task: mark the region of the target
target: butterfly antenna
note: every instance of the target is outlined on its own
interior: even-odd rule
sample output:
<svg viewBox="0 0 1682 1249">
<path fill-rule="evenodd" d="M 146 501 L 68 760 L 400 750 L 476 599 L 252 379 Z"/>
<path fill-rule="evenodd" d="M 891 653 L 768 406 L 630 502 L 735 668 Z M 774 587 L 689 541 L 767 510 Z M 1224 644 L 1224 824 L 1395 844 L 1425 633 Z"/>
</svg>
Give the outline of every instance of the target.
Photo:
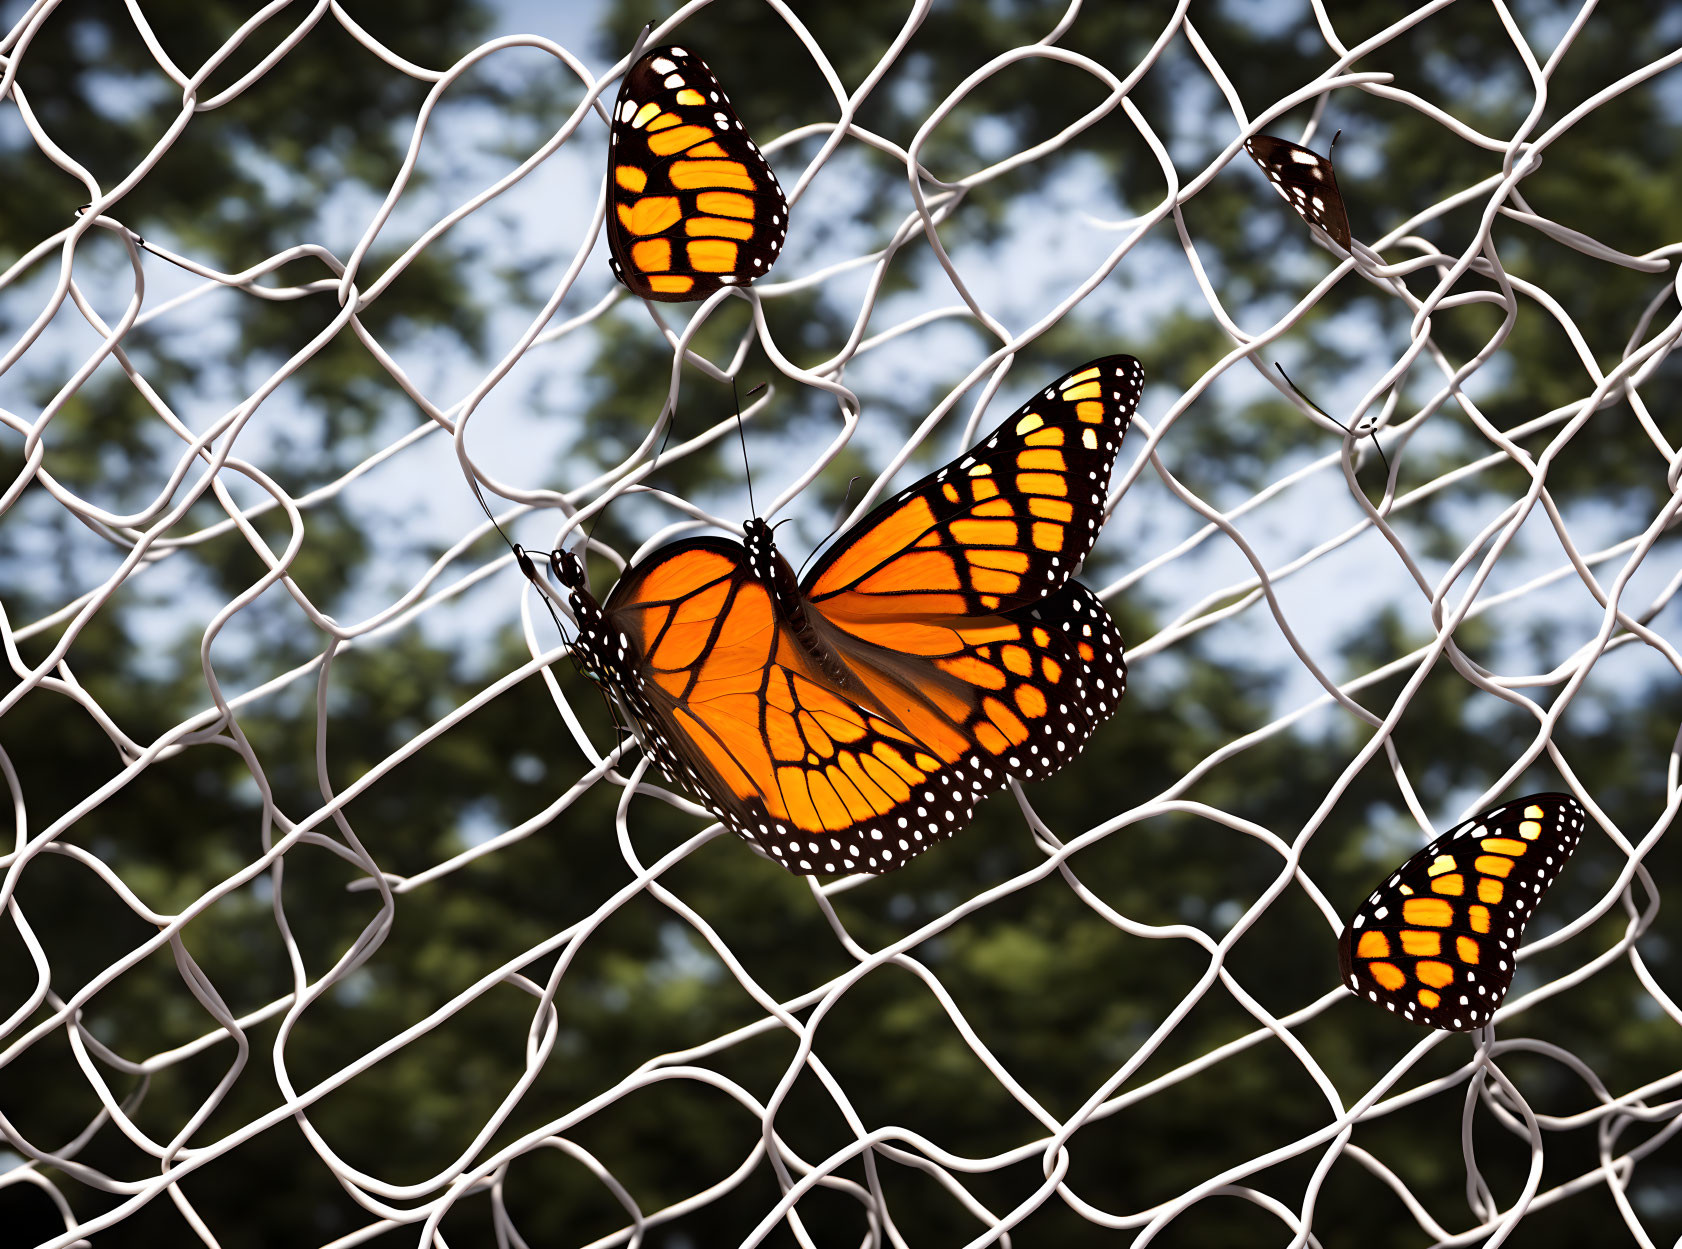
<svg viewBox="0 0 1682 1249">
<path fill-rule="evenodd" d="M 567 627 L 545 587 L 531 555 L 522 545 L 515 543 L 511 547 L 521 571 L 533 585 L 539 589 L 540 596 L 561 638 L 571 646 Z M 550 552 L 549 561 L 552 568 L 558 552 Z M 575 652 L 572 656 L 575 668 L 578 664 Z"/>
<path fill-rule="evenodd" d="M 848 514 L 851 495 L 854 487 L 860 479 L 860 475 L 854 475 L 850 480 L 834 524 L 829 532 L 808 556 L 802 565 L 797 576 L 803 576 L 806 568 L 816 556 L 831 540 L 840 529 Z"/>
<path fill-rule="evenodd" d="M 156 252 L 139 233 L 126 226 L 121 226 L 121 232 L 131 238 L 137 246 L 164 259 L 173 259 Z M 92 201 L 79 206 L 74 211 L 76 217 L 80 218 L 93 207 Z"/>
<path fill-rule="evenodd" d="M 736 380 L 733 375 L 731 379 L 733 396 L 735 401 L 739 441 L 742 450 L 747 487 L 750 503 L 750 513 L 757 518 L 758 512 L 754 499 L 751 480 L 751 469 L 745 439 L 744 421 L 740 396 L 736 388 Z M 766 383 L 761 383 L 747 393 L 750 400 L 758 393 L 766 389 Z"/>
<path fill-rule="evenodd" d="M 474 475 L 468 474 L 468 483 L 482 510 L 514 556 L 519 567 L 528 580 L 541 589 L 541 583 L 535 565 L 523 546 L 513 541 L 502 527 L 489 508 L 477 479 Z M 542 596 L 549 611 L 563 637 L 566 633 L 548 595 L 545 592 Z"/>
<path fill-rule="evenodd" d="M 521 554 L 521 548 L 509 538 L 489 508 L 484 497 L 476 476 L 468 474 L 468 482 L 480 507 L 505 543 L 521 562 L 522 570 L 526 570 L 529 577 L 534 574 L 529 568 L 529 560 L 522 560 Z"/>
<path fill-rule="evenodd" d="M 1351 437 L 1359 437 L 1349 427 L 1326 412 L 1303 392 L 1290 378 L 1282 366 L 1275 362 L 1275 366 L 1286 382 L 1297 395 L 1315 411 L 1327 419 Z M 1375 428 L 1370 434 L 1385 470 L 1387 481 L 1390 473 L 1389 465 L 1377 436 L 1377 432 Z"/>
<path fill-rule="evenodd" d="M 649 473 L 651 474 L 657 466 L 669 442 L 675 423 L 676 415 L 675 408 L 667 423 L 667 427 L 654 456 L 649 465 Z"/>
<path fill-rule="evenodd" d="M 604 505 L 591 521 L 588 529 L 585 534 L 584 541 L 581 551 L 581 558 L 587 559 L 588 550 L 594 539 L 594 532 L 604 518 L 606 509 Z"/>
<path fill-rule="evenodd" d="M 467 481 L 481 508 L 512 553 L 523 575 L 535 586 L 539 588 L 540 595 L 560 635 L 565 639 L 567 635 L 567 630 L 548 593 L 544 591 L 537 569 L 530 555 L 522 545 L 511 540 L 489 508 L 476 477 L 470 474 Z"/>
<path fill-rule="evenodd" d="M 1328 151 L 1326 159 L 1329 163 L 1331 160 L 1331 155 L 1337 141 L 1341 134 L 1341 127 L 1334 134 L 1328 146 Z"/>
</svg>

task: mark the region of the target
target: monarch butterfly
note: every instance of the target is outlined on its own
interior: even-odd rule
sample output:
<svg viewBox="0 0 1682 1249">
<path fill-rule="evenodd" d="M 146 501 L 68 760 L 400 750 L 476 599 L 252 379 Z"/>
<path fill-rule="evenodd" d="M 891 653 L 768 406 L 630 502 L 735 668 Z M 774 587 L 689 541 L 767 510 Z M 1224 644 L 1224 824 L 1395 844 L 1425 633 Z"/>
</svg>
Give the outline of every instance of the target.
<svg viewBox="0 0 1682 1249">
<path fill-rule="evenodd" d="M 584 670 L 614 697 L 662 772 L 694 793 L 724 824 L 792 872 L 889 871 L 959 830 L 979 800 L 1013 776 L 1032 781 L 1056 772 L 1112 712 L 1126 687 L 1121 637 L 1092 591 L 1069 578 L 1098 537 L 1112 466 L 1142 389 L 1143 369 L 1130 356 L 1111 356 L 1083 365 L 1038 394 L 967 454 L 889 499 L 843 533 L 801 581 L 778 550 L 764 520 L 747 521 L 745 542 L 705 536 L 664 545 L 625 572 L 602 605 L 589 593 L 583 563 L 571 552 L 551 555 L 552 568 L 568 592 L 579 632 L 573 648 Z"/>
<path fill-rule="evenodd" d="M 1309 226 L 1317 226 L 1347 252 L 1351 249 L 1352 239 L 1344 201 L 1338 188 L 1331 160 L 1295 143 L 1269 135 L 1258 134 L 1245 141 L 1245 149 L 1280 193 Z"/>
<path fill-rule="evenodd" d="M 650 50 L 631 67 L 622 82 L 610 130 L 608 235 L 613 274 L 634 293 L 650 301 L 677 302 L 700 300 L 724 286 L 749 284 L 772 267 L 786 236 L 788 204 L 770 166 L 746 132 L 711 70 L 701 58 L 675 45 Z"/>
<path fill-rule="evenodd" d="M 1510 987 L 1517 948 L 1532 911 L 1577 846 L 1586 823 L 1584 808 L 1567 793 L 1540 793 L 1497 806 L 1469 820 L 1411 857 L 1360 907 L 1340 937 L 1340 972 L 1349 989 L 1419 1025 L 1457 1032 L 1472 1031 L 1488 1024 Z"/>
</svg>

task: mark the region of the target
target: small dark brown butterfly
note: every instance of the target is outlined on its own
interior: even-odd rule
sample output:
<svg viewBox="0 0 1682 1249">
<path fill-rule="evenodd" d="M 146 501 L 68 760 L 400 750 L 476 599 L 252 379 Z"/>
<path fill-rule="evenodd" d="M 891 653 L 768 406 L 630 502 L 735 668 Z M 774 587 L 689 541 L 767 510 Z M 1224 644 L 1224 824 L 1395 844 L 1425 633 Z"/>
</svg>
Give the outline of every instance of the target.
<svg viewBox="0 0 1682 1249">
<path fill-rule="evenodd" d="M 1322 230 L 1347 252 L 1352 241 L 1345 205 L 1337 184 L 1330 157 L 1322 157 L 1308 148 L 1274 136 L 1259 134 L 1245 141 L 1245 148 L 1275 187 L 1305 222 Z"/>
<path fill-rule="evenodd" d="M 1365 900 L 1342 934 L 1338 948 L 1343 982 L 1357 994 L 1418 1025 L 1456 1032 L 1472 1031 L 1488 1024 L 1509 989 L 1525 924 L 1579 843 L 1587 821 L 1583 807 L 1568 793 L 1538 793 L 1499 805 L 1467 821 L 1411 857 Z"/>
</svg>

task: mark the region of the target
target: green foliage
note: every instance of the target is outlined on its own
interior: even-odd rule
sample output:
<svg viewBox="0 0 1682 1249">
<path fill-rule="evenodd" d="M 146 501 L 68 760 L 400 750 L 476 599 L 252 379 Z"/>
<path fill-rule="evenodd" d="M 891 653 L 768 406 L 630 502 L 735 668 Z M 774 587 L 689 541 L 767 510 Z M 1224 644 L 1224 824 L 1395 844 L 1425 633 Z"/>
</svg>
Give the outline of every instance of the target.
<svg viewBox="0 0 1682 1249">
<path fill-rule="evenodd" d="M 1150 940 L 1105 917 L 1227 934 L 1283 870 L 1275 849 L 1188 808 L 1095 838 L 1067 864 L 908 950 L 1032 1099 L 1062 1119 L 1135 1054 L 1210 966 L 1195 940 Z M 654 1059 L 764 1018 L 710 943 L 714 935 L 766 995 L 785 1000 L 854 967 L 807 887 L 721 835 L 661 878 L 713 934 L 643 895 L 581 945 L 557 991 L 555 1048 L 489 1150 L 562 1116 Z M 382 68 L 327 19 L 296 53 L 181 143 L 110 213 L 230 268 L 317 236 L 324 200 L 389 184 L 425 87 Z M 619 786 L 599 783 L 533 834 L 398 898 L 396 922 L 374 960 L 302 1015 L 284 1047 L 294 1089 L 326 1079 L 593 911 L 632 877 L 614 831 Z M 535 678 L 494 700 L 356 796 L 344 818 L 385 871 L 414 874 L 546 809 L 587 767 Z M 314 811 L 527 656 L 510 632 L 486 658 L 409 629 L 336 655 L 325 716 L 327 775 L 318 777 L 314 679 L 245 707 L 238 718 L 288 820 Z M 507 980 L 310 1108 L 310 1123 L 342 1158 L 393 1183 L 419 1183 L 450 1165 L 522 1076 L 535 999 Z M 1071 1141 L 1070 1186 L 1114 1214 L 1134 1213 L 1327 1122 L 1322 1092 L 1272 1041 L 1088 1124 Z M 944 1003 L 911 968 L 872 971 L 820 1024 L 815 1051 L 871 1128 L 892 1122 L 980 1158 L 1041 1138 L 1045 1129 L 982 1068 Z M 1064 773 L 1027 791 L 1040 817 L 1067 839 L 1151 799 L 1276 713 L 1277 679 L 1195 640 L 1136 665 L 1123 708 Z M 226 745 L 194 741 L 76 821 L 63 839 L 113 867 L 149 908 L 175 914 L 283 837 Z M 191 922 L 182 942 L 237 1015 L 294 989 L 272 907 L 278 890 L 307 982 L 343 956 L 379 907 L 353 863 L 310 843 Z M 107 187 L 131 170 L 179 108 L 117 5 L 68 7 L 42 28 L 18 78 L 48 133 L 76 134 L 78 156 Z M 1636 252 L 1674 241 L 1681 124 L 1656 91 L 1593 112 L 1554 147 L 1527 192 L 1538 210 Z M 719 1090 L 674 1079 L 638 1092 L 567 1130 L 652 1210 L 724 1179 L 761 1139 L 758 1118 Z M 369 1222 L 286 1119 L 186 1181 L 185 1191 L 225 1246 L 319 1244 Z M 208 703 L 190 612 L 158 638 L 155 600 L 134 595 L 99 612 L 72 649 L 74 674 L 129 741 L 145 745 Z M 997 796 L 955 842 L 831 903 L 850 938 L 875 951 L 1043 860 L 1011 796 Z M 1346 90 L 1333 101 L 1344 144 L 1383 156 L 1339 176 L 1360 239 L 1499 169 L 1499 159 L 1378 98 Z M 1179 794 L 1294 842 L 1371 731 L 1348 716 L 1250 745 Z M 1442 662 L 1415 696 L 1392 741 L 1430 809 L 1483 787 L 1529 744 L 1534 720 L 1481 697 Z M 989 59 L 1046 35 L 1062 6 L 969 1 L 938 7 L 905 55 L 906 81 L 873 96 L 857 123 L 905 145 L 936 101 Z M 834 115 L 822 78 L 771 8 L 722 0 L 690 24 L 749 126 L 764 136 Z M 1678 704 L 1673 683 L 1652 681 L 1564 722 L 1554 739 L 1615 822 L 1642 831 L 1655 813 Z M 305 489 L 355 465 L 402 400 L 355 336 L 341 333 L 296 380 L 310 424 L 277 442 L 276 479 Z M 604 319 L 579 387 L 590 401 L 561 465 L 569 486 L 637 445 L 662 406 L 671 356 L 637 307 Z M 1615 1093 L 1674 1071 L 1674 1030 L 1626 965 L 1528 1013 L 1518 1026 L 1619 1077 Z M 937 175 L 961 174 L 1059 131 L 1103 95 L 1058 67 L 1030 63 L 991 81 L 942 124 L 922 155 Z M 1458 5 L 1358 67 L 1429 79 L 1467 125 L 1507 134 L 1523 114 L 1492 9 Z M 48 853 L 25 873 L 18 896 L 64 998 L 151 934 L 77 858 Z M 116 508 L 149 500 L 165 463 L 138 392 L 115 371 L 83 390 L 52 426 L 55 472 Z M 1237 307 L 1273 307 L 1294 285 L 1280 271 L 1301 227 L 1245 168 L 1233 168 L 1186 209 L 1212 280 Z M 27 797 L 32 837 L 126 767 L 106 729 L 60 692 L 26 695 L 0 728 Z M 1416 841 L 1382 756 L 1356 777 L 1309 842 L 1302 865 L 1342 914 Z M 1160 170 L 1117 113 L 1068 151 L 978 187 L 942 239 L 988 253 L 1041 181 L 1082 160 L 1097 163 L 1119 216 L 1160 195 Z M 1182 476 L 1200 494 L 1253 486 L 1324 435 L 1278 403 L 1210 397 L 1185 425 L 1200 441 Z M 1655 284 L 1501 223 L 1503 259 L 1569 307 L 1604 367 L 1622 347 Z M 1333 985 L 1335 930 L 1294 889 L 1266 910 L 1226 966 L 1276 1015 L 1301 1009 Z M 1122 344 L 1102 318 L 1074 316 L 1022 354 L 1012 378 L 1032 382 L 1105 350 L 1130 350 L 1175 394 L 1229 349 L 1199 305 Z M 486 350 L 474 245 L 445 237 L 369 310 L 378 338 L 436 335 L 467 354 Z M 81 1021 L 133 1061 L 214 1031 L 162 949 L 91 998 Z M 1628 408 L 1604 410 L 1548 478 L 1555 500 L 1644 516 L 1669 488 Z M 1456 1090 L 1361 1127 L 1353 1139 L 1393 1167 L 1452 1230 L 1466 1223 Z M 620 1226 L 623 1213 L 583 1166 L 557 1152 L 522 1161 L 508 1176 L 509 1207 L 531 1245 L 583 1244 Z M 0 535 L 0 598 L 16 628 L 90 580 L 63 521 L 33 489 Z M 62 1030 L 0 1072 L 0 1111 L 17 1134 L 56 1148 L 99 1110 Z M 1217 10 L 1197 28 L 1252 109 L 1308 79 L 1326 59 L 1307 19 L 1267 30 Z M 293 578 L 312 601 L 329 606 L 384 578 L 391 546 L 349 505 L 313 506 Z M 1581 396 L 1582 370 L 1557 326 L 1527 314 L 1506 341 L 1512 365 L 1480 411 L 1504 428 Z M 1350 1101 L 1372 1086 L 1420 1037 L 1354 1002 L 1340 1002 L 1297 1033 Z M 1368 358 L 1337 327 L 1369 325 L 1377 358 L 1406 330 L 1393 301 L 1350 281 L 1291 337 L 1311 394 Z M 492 29 L 477 0 L 399 0 L 350 6 L 375 35 L 417 63 L 444 67 Z M 1181 38 L 1132 97 L 1189 169 L 1237 133 L 1181 101 L 1214 98 Z M 0 260 L 67 226 L 86 193 L 26 145 L 2 153 L 11 194 L 0 224 Z M 325 642 L 281 591 L 270 591 L 215 654 L 228 685 L 318 657 Z M 1320 1193 L 1323 1244 L 1424 1244 L 1393 1192 L 1345 1160 Z M 242 379 L 254 383 L 328 324 L 338 304 L 328 296 L 231 305 Z M 862 392 L 866 423 L 892 432 L 833 463 L 799 518 L 818 537 L 854 473 L 870 473 L 938 397 L 884 382 Z M 225 1041 L 150 1077 L 110 1072 L 116 1098 L 145 1089 L 140 1126 L 170 1141 L 237 1059 Z M 849 91 L 879 62 L 907 6 L 862 0 L 801 12 Z M 1559 68 L 1543 123 L 1657 53 L 1650 40 L 1600 21 Z M 1218 982 L 1115 1095 L 1129 1093 L 1255 1026 Z M 922 1172 L 879 1163 L 902 1236 L 915 1247 L 966 1243 L 975 1221 Z M 247 1028 L 252 1048 L 226 1099 L 187 1144 L 206 1146 L 279 1104 L 275 1018 Z M 646 1239 L 667 1247 L 737 1244 L 778 1195 L 764 1163 L 738 1189 Z M 1168 5 L 1090 5 L 1062 43 L 1125 73 L 1145 51 Z M 757 464 L 835 433 L 834 401 L 781 383 L 746 435 Z M 243 5 L 170 0 L 141 6 L 178 64 L 195 65 L 248 15 Z M 810 293 L 765 304 L 773 338 L 801 364 L 825 358 L 850 328 L 841 310 Z M 649 483 L 708 507 L 742 506 L 739 444 L 661 464 Z M 809 1070 L 793 1084 L 775 1127 L 814 1163 L 854 1138 Z M 1205 1202 L 1158 1244 L 1281 1244 L 1280 1224 L 1244 1201 Z M 764 1102 L 796 1053 L 788 1033 L 769 1028 L 698 1059 Z M 143 331 L 126 344 L 144 375 L 189 398 L 210 390 L 207 358 Z M 906 210 L 901 165 L 860 159 L 856 227 L 883 242 Z M 1563 1202 L 1511 1244 L 1599 1244 L 1615 1214 L 1599 1195 Z M 265 571 L 237 533 L 180 557 L 223 602 Z M 645 865 L 695 835 L 699 822 L 644 794 L 632 803 L 632 844 Z M 1611 882 L 1610 849 L 1591 838 L 1543 914 L 1576 915 Z M 1053 1200 L 1020 1225 L 1017 1243 L 1086 1246 L 1118 1240 Z M 731 416 L 734 398 L 690 369 L 671 437 L 680 442 Z M 866 1229 L 854 1202 L 819 1191 L 801 1206 L 818 1244 L 858 1244 Z M 1580 1110 L 1583 1090 L 1562 1066 L 1516 1059 L 1527 1098 L 1557 1114 Z M 1640 1172 L 1650 1231 L 1673 1236 L 1678 1163 L 1661 1151 Z M 1480 1117 L 1478 1154 L 1504 1201 L 1521 1188 L 1528 1156 Z M 1342 658 L 1363 671 L 1422 642 L 1382 615 L 1356 633 Z M 0 1223 L 27 1244 L 57 1229 L 40 1193 L 21 1184 L 0 1192 Z M 107 1124 L 79 1157 L 112 1175 L 154 1176 L 158 1163 Z M 188 1243 L 181 1216 L 162 1198 L 110 1235 L 129 1247 Z M 1440 315 L 1434 333 L 1455 364 L 1478 352 L 1496 321 L 1476 307 Z M 994 1211 L 1025 1199 L 1044 1179 L 1035 1158 L 972 1184 Z M 1463 519 L 1432 503 L 1406 519 L 1413 542 L 1457 553 Z M 1545 1185 L 1595 1165 L 1587 1131 L 1550 1137 Z M 36 987 L 27 945 L 10 926 L 0 997 L 10 1011 Z M 745 307 L 721 310 L 693 347 L 724 362 L 749 328 Z M 1463 422 L 1408 465 L 1417 482 L 1481 445 Z M 1619 912 L 1537 962 L 1542 978 L 1622 934 Z M 482 1197 L 467 1197 L 443 1226 L 451 1245 L 493 1245 Z M 1394 20 L 1406 6 L 1369 0 L 1334 8 L 1346 42 Z M 1664 913 L 1641 951 L 1674 992 L 1677 919 Z M 556 669 L 598 747 L 614 730 L 583 677 Z M 652 13 L 609 5 L 599 50 L 617 57 Z M 610 509 L 596 535 L 623 548 L 655 513 L 629 502 Z M 1112 605 L 1129 641 L 1152 635 L 1162 606 L 1136 594 Z M 284 22 L 250 43 L 200 91 L 224 89 L 276 44 Z M 461 86 L 445 106 L 551 107 L 481 83 Z M 1287 1206 L 1299 1202 L 1313 1161 L 1295 1160 L 1258 1180 Z M 927 248 L 910 248 L 889 272 L 887 293 L 909 290 L 934 269 Z M 1513 498 L 1523 479 L 1512 466 L 1471 481 L 1457 497 Z M 1450 253 L 1469 240 L 1476 218 L 1458 212 L 1425 232 Z M 54 1173 L 85 1216 L 116 1200 Z M 1400 677 L 1358 695 L 1381 716 L 1401 690 Z M 1486 656 L 1504 639 L 1472 625 L 1456 641 Z M 1662 372 L 1645 398 L 1668 416 L 1676 380 Z M 1450 1040 L 1428 1062 L 1446 1075 L 1469 1051 Z M 522 973 L 542 985 L 554 970 L 554 944 Z M 255 525 L 278 550 L 289 534 L 277 513 Z M 744 385 L 778 376 L 750 353 Z M 270 281 L 325 277 L 301 261 Z M 1674 888 L 1677 874 L 1655 854 L 1647 869 Z M 57 634 L 21 648 L 37 664 Z"/>
</svg>

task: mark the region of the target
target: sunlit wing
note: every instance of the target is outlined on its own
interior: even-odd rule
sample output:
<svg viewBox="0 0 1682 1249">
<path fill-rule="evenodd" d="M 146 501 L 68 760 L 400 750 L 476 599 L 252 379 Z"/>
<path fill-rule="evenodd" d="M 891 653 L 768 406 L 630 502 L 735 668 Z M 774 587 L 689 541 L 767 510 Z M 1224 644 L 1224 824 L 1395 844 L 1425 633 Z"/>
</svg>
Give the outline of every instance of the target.
<svg viewBox="0 0 1682 1249">
<path fill-rule="evenodd" d="M 746 132 L 705 61 L 679 46 L 664 46 L 646 53 L 628 72 L 622 84 L 610 130 L 608 232 L 614 275 L 636 294 L 653 301 L 697 301 L 726 285 L 747 285 L 768 271 L 783 247 L 789 208 L 770 166 Z"/>
<path fill-rule="evenodd" d="M 1342 934 L 1339 947 L 1341 975 L 1349 989 L 1416 1024 L 1457 1032 L 1474 1030 L 1488 1024 L 1509 989 L 1525 925 L 1540 900 L 1578 844 L 1586 824 L 1584 809 L 1568 794 L 1543 792 L 1495 807 L 1468 821 L 1413 856 L 1364 902 Z"/>
<path fill-rule="evenodd" d="M 1347 252 L 1352 242 L 1345 203 L 1338 188 L 1331 160 L 1295 143 L 1269 135 L 1258 134 L 1245 141 L 1245 148 L 1274 186 L 1305 222 L 1321 229 Z"/>
<path fill-rule="evenodd" d="M 661 770 L 696 794 L 726 825 L 795 873 L 890 871 L 963 827 L 977 802 L 1013 776 L 1037 780 L 1069 760 L 1120 699 L 1125 680 L 1121 643 L 1113 622 L 1089 590 L 1073 583 L 1044 601 L 1008 614 L 926 621 L 917 651 L 891 654 L 858 642 L 844 644 L 845 671 L 839 675 L 821 672 L 775 611 L 770 593 L 747 569 L 743 548 L 727 539 L 702 539 L 667 547 L 620 580 L 605 609 L 607 625 L 621 637 L 638 675 L 621 694 Z"/>
<path fill-rule="evenodd" d="M 883 503 L 836 540 L 803 581 L 810 599 L 827 620 L 861 638 L 891 646 L 904 620 L 929 616 L 991 615 L 1033 604 L 1063 586 L 1091 550 L 1104 519 L 1104 505 L 1113 463 L 1141 394 L 1144 370 L 1132 356 L 1117 355 L 1090 362 L 1041 391 L 968 453 Z"/>
</svg>

